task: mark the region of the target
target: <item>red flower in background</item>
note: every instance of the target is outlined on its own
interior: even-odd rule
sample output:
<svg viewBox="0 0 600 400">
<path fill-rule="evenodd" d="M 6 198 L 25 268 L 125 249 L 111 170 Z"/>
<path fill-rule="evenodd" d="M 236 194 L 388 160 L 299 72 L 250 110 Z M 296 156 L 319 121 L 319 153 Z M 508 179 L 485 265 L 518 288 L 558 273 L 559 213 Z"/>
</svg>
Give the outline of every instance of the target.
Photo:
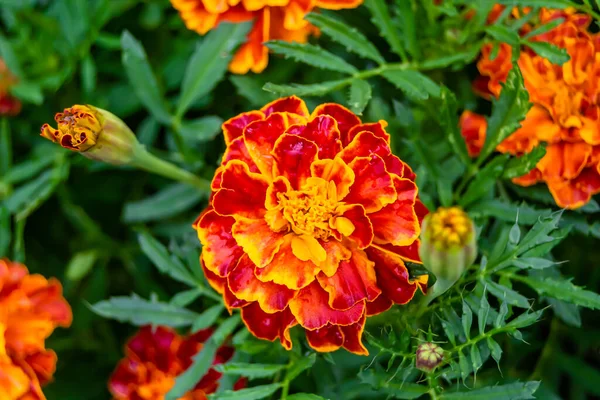
<svg viewBox="0 0 600 400">
<path fill-rule="evenodd" d="M 305 329 L 309 344 L 318 351 L 333 351 L 341 347 L 358 354 L 368 354 L 361 340 L 366 317 L 387 310 L 393 303 L 404 304 L 410 301 L 418 287 L 426 290 L 427 276 L 411 280 L 404 261 L 419 262 L 418 249 L 421 220 L 427 211 L 418 199 L 414 172 L 391 152 L 385 122 L 364 123 L 354 114 L 338 104 L 322 104 L 310 114 L 304 102 L 296 96 L 277 100 L 256 111 L 244 113 L 225 122 L 223 128 L 227 150 L 212 182 L 213 192 L 208 206 L 195 223 L 203 247 L 201 262 L 209 282 L 223 296 L 227 309 L 240 308 L 245 325 L 257 337 L 269 340 L 279 339 L 285 348 L 291 349 L 289 329 L 298 324 Z"/>
<path fill-rule="evenodd" d="M 55 370 L 57 357 L 54 351 L 45 348 L 45 341 L 58 326 L 69 327 L 72 320 L 71 308 L 62 295 L 62 287 L 59 281 L 52 278 L 48 280 L 39 274 L 30 275 L 25 265 L 0 259 L 0 400 L 45 400 L 41 386 L 50 381 Z"/>
<path fill-rule="evenodd" d="M 115 400 L 162 400 L 175 383 L 176 377 L 185 371 L 192 363 L 192 357 L 202 349 L 204 342 L 212 335 L 212 330 L 203 330 L 191 335 L 183 337 L 171 328 L 161 326 L 154 328 L 146 326 L 140 329 L 135 336 L 130 339 L 125 348 L 125 358 L 118 364 L 109 381 L 109 389 Z M 211 368 L 192 390 L 179 400 L 206 400 L 206 395 L 217 391 L 220 374 Z M 223 346 L 218 349 L 213 365 L 227 362 L 232 356 L 234 351 L 232 347 Z M 243 384 L 243 379 L 238 382 Z"/>
<path fill-rule="evenodd" d="M 21 102 L 10 94 L 9 90 L 17 81 L 14 75 L 9 71 L 5 62 L 0 57 L 0 116 L 15 116 L 21 111 Z"/>
</svg>

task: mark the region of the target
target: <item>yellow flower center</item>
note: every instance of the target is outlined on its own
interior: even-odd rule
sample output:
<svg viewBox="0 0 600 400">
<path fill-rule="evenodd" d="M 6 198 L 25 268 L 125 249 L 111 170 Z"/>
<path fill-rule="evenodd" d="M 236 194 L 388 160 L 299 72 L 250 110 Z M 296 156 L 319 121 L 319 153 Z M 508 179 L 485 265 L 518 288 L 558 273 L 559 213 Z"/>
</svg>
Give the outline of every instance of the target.
<svg viewBox="0 0 600 400">
<path fill-rule="evenodd" d="M 293 191 L 289 193 L 279 195 L 279 199 L 283 209 L 283 215 L 290 224 L 293 231 L 298 234 L 306 234 L 317 238 L 326 239 L 330 234 L 329 221 L 334 215 L 337 204 L 331 200 L 321 195 L 317 194 L 315 190 L 311 190 L 313 193 L 301 191 Z"/>
<path fill-rule="evenodd" d="M 472 227 L 471 222 L 467 214 L 458 207 L 445 208 L 441 207 L 431 215 L 427 229 L 433 241 L 437 247 L 443 248 L 447 248 L 455 246 L 462 246 L 466 244 L 472 232 Z"/>
</svg>

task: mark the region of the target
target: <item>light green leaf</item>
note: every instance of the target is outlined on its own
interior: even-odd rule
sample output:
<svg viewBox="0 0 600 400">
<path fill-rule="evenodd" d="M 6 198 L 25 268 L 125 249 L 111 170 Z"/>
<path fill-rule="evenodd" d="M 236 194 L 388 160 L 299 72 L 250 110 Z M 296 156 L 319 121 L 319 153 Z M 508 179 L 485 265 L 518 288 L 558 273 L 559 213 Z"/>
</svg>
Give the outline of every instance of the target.
<svg viewBox="0 0 600 400">
<path fill-rule="evenodd" d="M 316 353 L 313 353 L 306 357 L 303 357 L 294 361 L 292 365 L 290 366 L 287 374 L 286 379 L 290 381 L 294 380 L 297 376 L 305 370 L 312 367 L 316 360 Z"/>
<path fill-rule="evenodd" d="M 508 314 L 508 305 L 505 299 L 503 297 L 502 301 L 501 306 L 494 324 L 495 328 L 499 328 L 503 326 L 505 326 L 505 321 Z"/>
<path fill-rule="evenodd" d="M 512 179 L 524 175 L 532 170 L 537 165 L 538 161 L 542 159 L 546 153 L 546 148 L 540 145 L 534 148 L 531 152 L 519 157 L 514 157 L 509 160 L 506 165 L 502 175 L 503 179 Z"/>
<path fill-rule="evenodd" d="M 548 32 L 562 24 L 565 20 L 565 18 L 556 18 L 533 29 L 523 36 L 523 39 L 528 39 Z"/>
<path fill-rule="evenodd" d="M 122 296 L 112 297 L 108 300 L 98 302 L 90 307 L 95 313 L 103 317 L 108 318 L 115 319 L 121 322 L 127 322 L 137 326 L 141 326 L 151 324 L 177 327 L 190 326 L 199 316 L 199 314 L 173 305 L 172 304 L 146 300 L 133 293 L 130 297 Z"/>
<path fill-rule="evenodd" d="M 473 371 L 476 374 L 479 369 L 483 364 L 483 363 L 479 349 L 477 345 L 478 344 L 473 344 L 470 349 L 471 362 Z"/>
<path fill-rule="evenodd" d="M 462 324 L 464 332 L 468 340 L 469 338 L 470 340 L 470 332 L 472 324 L 473 316 L 472 312 L 467 303 L 463 301 L 462 306 L 462 312 L 463 310 L 462 319 Z"/>
<path fill-rule="evenodd" d="M 566 50 L 547 42 L 536 42 L 528 41 L 524 43 L 524 44 L 531 49 L 540 56 L 547 59 L 552 63 L 558 65 L 562 65 L 570 60 L 570 57 Z"/>
<path fill-rule="evenodd" d="M 179 259 L 173 256 L 170 256 L 165 246 L 164 246 L 147 232 L 141 232 L 138 236 L 138 241 L 143 252 L 153 263 L 161 273 L 164 273 L 176 280 L 186 284 L 192 287 L 196 287 L 203 284 L 189 271 Z"/>
<path fill-rule="evenodd" d="M 154 221 L 165 219 L 174 216 L 190 209 L 208 197 L 208 193 L 204 192 L 193 186 L 177 183 L 166 187 L 155 194 L 140 201 L 126 203 L 123 212 L 123 221 L 127 223 L 134 223 Z"/>
<path fill-rule="evenodd" d="M 502 350 L 499 344 L 490 336 L 488 336 L 487 339 L 487 344 L 490 351 L 492 357 L 496 362 L 498 366 L 499 367 L 502 354 Z"/>
<path fill-rule="evenodd" d="M 526 312 L 511 320 L 507 325 L 507 327 L 511 327 L 517 329 L 526 327 L 531 325 L 537 322 L 540 318 L 544 310 L 543 309 L 532 313 Z"/>
<path fill-rule="evenodd" d="M 71 259 L 69 263 L 66 268 L 65 277 L 70 280 L 76 282 L 84 278 L 91 270 L 99 255 L 96 250 L 87 250 L 75 254 Z"/>
<path fill-rule="evenodd" d="M 182 117 L 193 102 L 210 92 L 224 76 L 235 49 L 244 40 L 252 25 L 251 22 L 245 23 L 220 23 L 217 29 L 212 30 L 206 35 L 189 60 L 181 86 L 181 95 L 179 99 L 177 110 L 177 117 Z"/>
<path fill-rule="evenodd" d="M 303 44 L 277 40 L 267 42 L 266 46 L 273 51 L 278 54 L 284 55 L 287 59 L 291 58 L 297 61 L 322 69 L 337 71 L 352 74 L 359 72 L 356 68 L 341 58 L 317 46 L 309 44 Z"/>
<path fill-rule="evenodd" d="M 259 400 L 267 397 L 271 395 L 281 388 L 283 384 L 281 383 L 275 383 L 271 384 L 259 386 L 243 389 L 235 391 L 231 390 L 224 391 L 220 393 L 208 395 L 208 400 Z"/>
<path fill-rule="evenodd" d="M 535 208 L 524 203 L 519 204 L 511 203 L 497 199 L 486 199 L 472 205 L 469 209 L 469 214 L 474 218 L 492 217 L 497 218 L 503 221 L 514 223 L 518 214 L 519 217 L 519 223 L 522 225 L 533 225 L 539 220 L 540 216 L 550 215 L 553 211 L 550 209 L 545 209 Z"/>
<path fill-rule="evenodd" d="M 349 84 L 348 80 L 335 80 L 312 84 L 302 84 L 282 85 L 271 83 L 266 83 L 263 88 L 263 90 L 274 93 L 277 95 L 282 97 L 294 95 L 301 96 L 317 96 L 315 97 L 323 96 L 332 91 L 340 89 Z"/>
<path fill-rule="evenodd" d="M 484 31 L 495 39 L 501 42 L 506 43 L 513 47 L 518 47 L 520 44 L 520 40 L 519 35 L 516 31 L 512 30 L 507 27 L 503 25 L 496 24 L 489 26 Z"/>
<path fill-rule="evenodd" d="M 196 332 L 210 327 L 214 324 L 223 311 L 223 304 L 217 304 L 207 309 L 202 313 L 200 315 L 192 325 L 192 332 Z"/>
<path fill-rule="evenodd" d="M 395 29 L 392 19 L 389 12 L 389 5 L 383 0 L 366 0 L 364 4 L 368 8 L 372 15 L 371 21 L 379 30 L 381 36 L 385 38 L 393 51 L 403 59 L 406 59 L 406 53 L 400 38 L 402 37 L 399 32 Z"/>
<path fill-rule="evenodd" d="M 145 51 L 140 42 L 135 39 L 128 31 L 124 31 L 121 37 L 122 55 L 122 61 L 127 75 L 134 91 L 142 103 L 150 110 L 157 120 L 164 123 L 170 123 L 171 117 L 164 100 L 163 95 L 155 76 L 148 61 Z"/>
<path fill-rule="evenodd" d="M 207 116 L 189 121 L 182 121 L 180 128 L 180 132 L 185 140 L 193 144 L 195 143 L 209 141 L 215 138 L 221 131 L 221 127 L 223 120 L 217 116 Z"/>
<path fill-rule="evenodd" d="M 514 66 L 509 73 L 506 82 L 503 86 L 499 99 L 493 102 L 492 116 L 488 120 L 488 125 L 486 135 L 486 140 L 479 157 L 479 161 L 486 159 L 496 148 L 500 143 L 521 126 L 520 123 L 524 118 L 530 107 L 528 92 L 524 87 L 523 78 L 518 67 Z"/>
<path fill-rule="evenodd" d="M 473 45 L 466 51 L 431 59 L 425 60 L 420 64 L 420 70 L 427 70 L 444 68 L 454 64 L 467 64 L 473 61 L 479 54 L 480 50 L 480 46 L 475 46 Z"/>
<path fill-rule="evenodd" d="M 8 69 L 13 74 L 17 77 L 23 79 L 24 75 L 21 68 L 21 64 L 11 43 L 4 35 L 0 34 L 0 56 L 5 63 Z"/>
<path fill-rule="evenodd" d="M 495 282 L 490 279 L 486 279 L 482 284 L 487 285 L 488 292 L 500 300 L 506 301 L 506 303 L 519 307 L 524 308 L 529 308 L 530 306 L 529 302 L 526 297 L 507 287 L 499 284 Z"/>
<path fill-rule="evenodd" d="M 562 321 L 568 325 L 579 328 L 582 324 L 580 312 L 578 306 L 559 300 L 552 298 L 546 298 L 546 300 L 550 305 L 556 316 L 558 316 Z"/>
<path fill-rule="evenodd" d="M 522 383 L 520 382 L 503 385 L 491 386 L 485 388 L 458 392 L 445 392 L 438 397 L 441 400 L 520 400 L 535 399 L 533 395 L 539 387 L 540 382 L 536 381 Z"/>
<path fill-rule="evenodd" d="M 382 73 L 385 78 L 401 90 L 408 96 L 416 100 L 427 100 L 430 96 L 439 97 L 441 93 L 439 85 L 423 74 L 417 71 L 411 70 L 389 70 Z"/>
<path fill-rule="evenodd" d="M 220 364 L 215 366 L 215 371 L 228 375 L 242 376 L 252 380 L 252 379 L 265 378 L 272 376 L 286 368 L 286 365 L 282 364 L 266 364 L 252 363 L 230 362 L 226 364 Z"/>
<path fill-rule="evenodd" d="M 185 307 L 193 302 L 203 294 L 203 290 L 199 288 L 194 288 L 181 292 L 180 292 L 173 296 L 169 302 L 171 304 L 180 307 Z"/>
<path fill-rule="evenodd" d="M 536 291 L 538 294 L 555 298 L 573 304 L 592 309 L 600 309 L 600 295 L 594 292 L 585 290 L 581 287 L 577 286 L 566 280 L 558 280 L 551 278 L 540 278 L 520 276 L 518 280 L 526 284 Z"/>
<path fill-rule="evenodd" d="M 350 108 L 354 113 L 358 115 L 362 115 L 362 113 L 371 98 L 372 94 L 372 89 L 370 84 L 365 80 L 357 79 L 353 81 L 350 89 L 349 104 Z"/>
<path fill-rule="evenodd" d="M 57 158 L 57 152 L 49 151 L 44 153 L 38 158 L 29 158 L 18 164 L 11 167 L 7 174 L 4 176 L 3 181 L 13 184 L 32 178 L 53 163 Z"/>
<path fill-rule="evenodd" d="M 37 105 L 42 104 L 44 98 L 41 87 L 33 82 L 21 81 L 14 86 L 12 86 L 10 90 L 11 94 L 23 101 Z"/>
<path fill-rule="evenodd" d="M 310 13 L 304 17 L 308 21 L 319 28 L 323 33 L 335 41 L 345 46 L 347 50 L 369 59 L 373 60 L 380 64 L 386 63 L 384 59 L 374 45 L 360 32 L 356 29 L 348 26 L 342 22 L 321 14 Z"/>
<path fill-rule="evenodd" d="M 556 262 L 542 258 L 538 257 L 523 257 L 513 261 L 512 264 L 522 269 L 530 269 L 528 268 L 537 269 L 545 269 L 557 264 Z"/>
<path fill-rule="evenodd" d="M 537 246 L 553 240 L 553 238 L 549 236 L 549 233 L 558 228 L 558 223 L 562 215 L 562 211 L 559 211 L 552 214 L 539 217 L 538 221 L 525 236 L 519 244 L 517 251 L 517 255 L 520 255 Z"/>
</svg>

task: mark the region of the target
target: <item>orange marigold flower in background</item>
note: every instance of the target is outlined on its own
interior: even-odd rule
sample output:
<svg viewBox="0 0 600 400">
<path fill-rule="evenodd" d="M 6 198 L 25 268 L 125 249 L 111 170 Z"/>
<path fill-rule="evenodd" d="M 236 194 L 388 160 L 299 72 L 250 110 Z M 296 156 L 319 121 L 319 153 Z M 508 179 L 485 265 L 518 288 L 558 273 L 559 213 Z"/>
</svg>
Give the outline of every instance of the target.
<svg viewBox="0 0 600 400">
<path fill-rule="evenodd" d="M 560 207 L 573 209 L 584 206 L 600 188 L 600 36 L 589 32 L 587 28 L 591 20 L 589 16 L 576 13 L 573 9 L 559 10 L 541 9 L 538 20 L 543 24 L 560 17 L 565 20 L 562 24 L 546 33 L 535 36 L 531 40 L 550 43 L 566 50 L 572 59 L 560 66 L 553 64 L 526 47 L 522 49 L 518 61 L 530 99 L 533 105 L 519 129 L 503 142 L 496 150 L 518 156 L 528 153 L 541 143 L 547 143 L 546 154 L 532 171 L 525 176 L 514 179 L 517 184 L 527 186 L 540 182 L 546 183 L 556 202 Z M 478 92 L 495 96 L 500 95 L 501 85 L 511 68 L 512 49 L 508 44 L 502 44 L 498 55 L 494 60 L 490 59 L 491 45 L 484 46 L 478 68 L 482 76 L 474 85 Z M 461 119 L 463 134 L 469 143 L 470 154 L 476 154 L 484 139 L 481 134 L 486 128 L 484 119 L 467 112 Z"/>
<path fill-rule="evenodd" d="M 251 70 L 256 73 L 262 72 L 268 64 L 268 49 L 263 43 L 272 40 L 281 40 L 293 42 L 304 43 L 310 35 L 318 33 L 318 29 L 303 18 L 306 14 L 317 8 L 336 10 L 356 7 L 361 4 L 362 0 L 230 0 L 223 1 L 217 0 L 171 0 L 172 5 L 178 10 L 188 29 L 193 30 L 203 35 L 223 22 L 239 23 L 253 20 L 253 26 L 247 37 L 246 41 L 237 51 L 229 66 L 230 71 L 237 74 L 244 74 Z"/>
<path fill-rule="evenodd" d="M 5 62 L 0 57 L 0 116 L 15 116 L 21 111 L 21 102 L 10 94 L 10 88 L 17 83 L 17 78 L 9 71 Z"/>
<path fill-rule="evenodd" d="M 24 265 L 0 258 L 0 400 L 45 400 L 40 387 L 50 381 L 55 370 L 57 356 L 53 351 L 45 348 L 45 341 L 58 326 L 69 327 L 72 320 L 71 308 L 62 295 L 62 285 L 55 279 L 47 279 L 37 274 L 30 274 Z"/>
<path fill-rule="evenodd" d="M 310 114 L 303 100 L 296 97 L 278 99 L 257 111 L 243 113 L 225 122 L 222 127 L 227 148 L 212 183 L 213 192 L 208 206 L 195 223 L 203 247 L 201 262 L 209 282 L 223 296 L 227 309 L 240 308 L 245 325 L 257 337 L 270 340 L 279 339 L 285 348 L 291 349 L 289 329 L 298 324 L 305 329 L 309 344 L 318 351 L 333 351 L 341 347 L 358 354 L 368 354 L 361 340 L 366 317 L 387 310 L 393 303 L 404 304 L 410 301 L 418 288 L 426 291 L 427 275 L 411 280 L 404 261 L 419 262 L 418 250 L 421 221 L 427 211 L 418 199 L 415 175 L 410 168 L 391 152 L 385 121 L 364 123 L 350 111 L 337 104 L 321 104 Z"/>
<path fill-rule="evenodd" d="M 207 329 L 185 337 L 168 327 L 159 326 L 155 328 L 148 326 L 144 326 L 129 341 L 125 348 L 125 358 L 118 364 L 109 381 L 109 389 L 115 400 L 163 400 L 165 396 L 174 385 L 176 377 L 185 371 L 192 363 L 192 357 L 202 349 L 204 343 L 213 332 Z M 211 368 L 192 390 L 185 395 L 179 400 L 203 400 L 207 399 L 206 395 L 216 391 L 221 374 Z M 228 346 L 221 346 L 216 353 L 213 365 L 227 362 L 233 355 L 233 348 Z M 237 389 L 245 385 L 245 379 L 240 379 L 233 389 Z"/>
</svg>

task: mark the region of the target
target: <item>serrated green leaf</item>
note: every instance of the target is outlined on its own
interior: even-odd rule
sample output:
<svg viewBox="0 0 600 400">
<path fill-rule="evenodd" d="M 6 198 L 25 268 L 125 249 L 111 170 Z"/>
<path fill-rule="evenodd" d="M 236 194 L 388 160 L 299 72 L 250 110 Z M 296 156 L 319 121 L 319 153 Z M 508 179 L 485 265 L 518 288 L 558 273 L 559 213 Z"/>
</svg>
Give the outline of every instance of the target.
<svg viewBox="0 0 600 400">
<path fill-rule="evenodd" d="M 235 391 L 231 390 L 224 391 L 220 393 L 208 395 L 208 400 L 259 400 L 267 397 L 271 395 L 281 388 L 283 384 L 281 383 L 275 383 L 271 384 L 259 386 L 243 389 Z"/>
<path fill-rule="evenodd" d="M 481 298 L 480 305 L 478 313 L 478 326 L 479 332 L 482 336 L 485 332 L 485 327 L 486 327 L 491 308 L 486 295 L 485 290 Z"/>
<path fill-rule="evenodd" d="M 547 235 L 558 227 L 558 223 L 562 215 L 562 211 L 559 211 L 552 214 L 541 216 L 538 220 L 521 241 L 517 249 L 517 255 L 520 255 L 537 246 L 552 240 L 553 238 Z"/>
<path fill-rule="evenodd" d="M 171 117 L 164 100 L 162 91 L 150 66 L 144 49 L 140 43 L 128 31 L 124 31 L 121 37 L 122 55 L 122 62 L 132 87 L 137 96 L 140 100 L 152 113 L 157 120 L 164 123 L 170 123 Z"/>
<path fill-rule="evenodd" d="M 241 42 L 245 40 L 252 25 L 249 21 L 245 23 L 220 23 L 218 27 L 207 34 L 194 52 L 187 65 L 181 87 L 181 93 L 177 108 L 177 117 L 182 117 L 195 100 L 208 94 L 224 76 L 234 51 Z"/>
<path fill-rule="evenodd" d="M 384 0 L 366 0 L 364 4 L 369 10 L 372 16 L 371 21 L 379 30 L 381 36 L 385 38 L 393 51 L 403 59 L 407 56 L 402 43 L 400 40 L 401 36 L 394 26 L 389 11 L 389 7 Z"/>
<path fill-rule="evenodd" d="M 356 68 L 341 58 L 317 46 L 306 43 L 306 44 L 278 40 L 266 42 L 266 46 L 274 52 L 283 55 L 287 58 L 291 58 L 299 62 L 305 63 L 321 69 L 343 72 L 349 74 L 353 74 L 359 72 Z"/>
<path fill-rule="evenodd" d="M 388 70 L 381 73 L 384 77 L 402 91 L 409 97 L 416 100 L 426 100 L 431 96 L 438 97 L 442 94 L 439 85 L 423 74 L 417 71 L 411 70 Z"/>
<path fill-rule="evenodd" d="M 453 328 L 451 324 L 447 321 L 440 318 L 441 324 L 446 336 L 450 342 L 454 345 L 456 345 L 456 336 L 452 328 Z"/>
<path fill-rule="evenodd" d="M 375 371 L 372 369 L 361 370 L 358 376 L 361 382 L 368 384 L 378 391 L 378 393 L 386 395 L 390 398 L 401 399 L 415 399 L 419 398 L 428 391 L 428 387 L 423 385 L 416 384 L 403 381 L 397 382 L 390 380 L 390 376 L 382 371 Z M 410 373 L 415 369 L 407 367 L 406 371 Z"/>
<path fill-rule="evenodd" d="M 421 70 L 427 70 L 444 68 L 454 64 L 467 64 L 473 61 L 479 54 L 480 50 L 480 46 L 471 46 L 468 50 L 461 52 L 445 56 L 424 60 L 419 66 Z"/>
<path fill-rule="evenodd" d="M 547 42 L 532 42 L 528 41 L 524 43 L 524 44 L 531 49 L 540 56 L 547 59 L 552 63 L 558 65 L 562 65 L 570 60 L 570 57 L 566 49 L 561 48 Z"/>
<path fill-rule="evenodd" d="M 92 311 L 101 316 L 107 318 L 115 319 L 121 322 L 127 322 L 137 326 L 141 326 L 150 324 L 163 325 L 174 327 L 178 327 L 189 326 L 198 318 L 199 314 L 167 303 L 146 300 L 134 294 L 129 297 L 125 296 L 112 297 L 108 300 L 101 301 L 91 306 Z"/>
<path fill-rule="evenodd" d="M 213 140 L 221 131 L 221 126 L 223 122 L 223 119 L 217 116 L 207 116 L 189 121 L 182 121 L 180 128 L 180 132 L 184 139 L 191 144 Z"/>
<path fill-rule="evenodd" d="M 194 332 L 208 328 L 214 325 L 214 324 L 223 311 L 223 304 L 217 304 L 207 309 L 201 313 L 192 325 L 191 331 Z"/>
<path fill-rule="evenodd" d="M 526 327 L 531 325 L 537 322 L 540 318 L 544 310 L 539 310 L 532 313 L 526 312 L 511 320 L 507 325 L 507 327 L 512 327 L 517 329 Z"/>
<path fill-rule="evenodd" d="M 495 328 L 499 328 L 506 325 L 505 321 L 508 314 L 508 304 L 503 298 L 502 301 L 500 309 L 498 313 L 498 315 L 494 324 Z"/>
<path fill-rule="evenodd" d="M 362 115 L 363 110 L 364 110 L 372 96 L 372 91 L 371 86 L 366 80 L 357 79 L 352 82 L 350 89 L 349 104 L 350 108 L 354 113 L 358 115 Z"/>
<path fill-rule="evenodd" d="M 512 179 L 526 174 L 532 170 L 537 165 L 538 161 L 542 159 L 546 153 L 545 147 L 540 145 L 534 148 L 531 152 L 519 157 L 514 157 L 509 160 L 506 165 L 502 175 L 503 179 Z"/>
<path fill-rule="evenodd" d="M 458 365 L 460 370 L 460 376 L 464 383 L 466 379 L 470 374 L 471 372 L 471 368 L 467 360 L 461 349 L 458 353 L 459 361 Z"/>
<path fill-rule="evenodd" d="M 498 177 L 500 177 L 503 171 L 509 157 L 506 153 L 495 157 L 479 172 L 471 182 L 464 193 L 459 200 L 459 205 L 465 208 L 478 200 L 492 189 L 496 183 Z"/>
<path fill-rule="evenodd" d="M 464 165 L 468 165 L 471 163 L 471 159 L 468 153 L 465 140 L 462 135 L 459 127 L 458 112 L 458 107 L 456 97 L 453 92 L 446 87 L 442 86 L 440 95 L 441 101 L 441 108 L 439 113 L 440 117 L 439 121 L 447 136 L 452 148 Z"/>
<path fill-rule="evenodd" d="M 470 353 L 473 372 L 476 374 L 479 369 L 483 364 L 483 363 L 479 349 L 477 345 L 478 344 L 473 344 L 470 349 Z"/>
<path fill-rule="evenodd" d="M 138 241 L 142 251 L 153 263 L 159 271 L 170 276 L 174 279 L 192 287 L 196 287 L 202 284 L 184 265 L 178 258 L 170 255 L 165 246 L 153 237 L 147 232 L 141 232 L 138 236 Z"/>
<path fill-rule="evenodd" d="M 511 203 L 498 199 L 485 199 L 473 205 L 469 208 L 469 215 L 475 218 L 490 217 L 494 217 L 504 221 L 514 223 L 518 214 L 519 218 L 519 223 L 522 225 L 533 225 L 539 220 L 540 216 L 546 216 L 552 213 L 552 209 L 545 209 L 535 208 L 524 203 L 519 204 Z"/>
<path fill-rule="evenodd" d="M 294 361 L 292 365 L 289 368 L 286 377 L 287 380 L 292 381 L 301 373 L 305 370 L 312 367 L 316 360 L 316 354 L 312 353 L 307 357 L 303 357 Z"/>
<path fill-rule="evenodd" d="M 242 376 L 251 380 L 254 379 L 271 377 L 286 368 L 286 364 L 268 364 L 252 363 L 230 362 L 226 364 L 219 364 L 214 367 L 216 371 L 228 375 Z"/>
<path fill-rule="evenodd" d="M 405 47 L 412 56 L 417 60 L 420 56 L 419 44 L 417 40 L 417 36 L 416 17 L 412 1 L 398 0 L 394 2 L 398 8 L 398 19 L 400 28 L 402 31 L 402 36 Z"/>
<path fill-rule="evenodd" d="M 473 316 L 471 309 L 468 306 L 463 300 L 462 306 L 462 310 L 463 312 L 461 322 L 462 320 L 462 325 L 465 335 L 469 340 L 470 338 L 470 332 L 472 324 Z"/>
<path fill-rule="evenodd" d="M 360 32 L 354 28 L 348 26 L 340 21 L 321 14 L 310 13 L 305 16 L 306 20 L 316 26 L 326 35 L 335 41 L 345 46 L 347 50 L 355 53 L 361 56 L 375 61 L 381 64 L 385 63 L 385 59 L 381 55 L 374 45 Z"/>
<path fill-rule="evenodd" d="M 202 350 L 192 358 L 192 363 L 187 370 L 177 377 L 174 385 L 165 397 L 165 400 L 175 400 L 181 397 L 196 385 L 201 378 L 206 374 L 211 367 L 218 349 L 227 337 L 233 332 L 240 322 L 240 317 L 237 315 L 228 319 L 221 324 L 204 344 Z"/>
<path fill-rule="evenodd" d="M 503 385 L 491 386 L 485 388 L 466 391 L 454 392 L 445 392 L 438 397 L 441 400 L 519 400 L 536 399 L 533 395 L 539 387 L 540 382 L 534 381 L 522 383 L 520 382 Z"/>
<path fill-rule="evenodd" d="M 566 280 L 559 280 L 551 278 L 542 278 L 519 276 L 518 280 L 526 284 L 536 291 L 538 294 L 551 297 L 573 304 L 592 309 L 600 309 L 600 295 L 594 292 L 585 290 L 581 287 L 577 286 Z"/>
<path fill-rule="evenodd" d="M 522 308 L 529 308 L 530 306 L 529 302 L 526 297 L 507 287 L 499 284 L 495 282 L 490 279 L 486 279 L 484 284 L 487 285 L 487 288 L 490 293 L 491 294 L 500 300 L 506 301 L 509 304 Z"/>
<path fill-rule="evenodd" d="M 312 84 L 303 84 L 281 85 L 268 82 L 263 86 L 263 90 L 274 93 L 282 97 L 294 95 L 301 96 L 317 96 L 315 97 L 323 96 L 332 91 L 339 90 L 350 83 L 346 80 L 335 80 Z"/>
<path fill-rule="evenodd" d="M 502 350 L 499 344 L 490 336 L 488 336 L 487 339 L 487 344 L 490 351 L 490 353 L 492 357 L 496 362 L 499 368 L 502 354 Z"/>
<path fill-rule="evenodd" d="M 493 101 L 492 115 L 488 120 L 485 143 L 480 153 L 479 162 L 486 159 L 496 148 L 501 143 L 511 134 L 520 127 L 520 123 L 524 118 L 530 107 L 528 91 L 525 88 L 522 75 L 516 64 L 509 73 L 498 100 Z"/>
<path fill-rule="evenodd" d="M 522 269 L 530 269 L 528 268 L 537 269 L 545 269 L 557 264 L 556 262 L 542 258 L 536 257 L 523 257 L 518 259 L 517 259 L 512 262 L 513 265 Z"/>
<path fill-rule="evenodd" d="M 503 25 L 496 24 L 486 27 L 485 32 L 498 41 L 508 44 L 512 47 L 517 47 L 520 45 L 520 41 L 519 34 L 515 31 Z"/>
<path fill-rule="evenodd" d="M 549 21 L 533 29 L 523 36 L 523 39 L 529 39 L 534 37 L 548 32 L 562 24 L 565 20 L 565 18 L 556 18 Z"/>
</svg>

